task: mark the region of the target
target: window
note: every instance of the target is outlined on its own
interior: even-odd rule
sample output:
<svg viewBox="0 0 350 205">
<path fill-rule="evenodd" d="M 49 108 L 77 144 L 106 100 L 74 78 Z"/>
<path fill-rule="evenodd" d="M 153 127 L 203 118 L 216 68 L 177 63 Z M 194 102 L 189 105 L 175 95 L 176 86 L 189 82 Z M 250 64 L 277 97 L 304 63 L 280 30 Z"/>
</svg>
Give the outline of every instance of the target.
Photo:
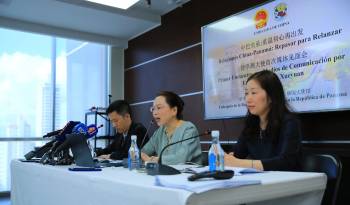
<svg viewBox="0 0 350 205">
<path fill-rule="evenodd" d="M 108 52 L 107 45 L 80 41 L 22 32 L 0 28 L 0 101 L 1 110 L 0 115 L 0 192 L 10 190 L 9 166 L 12 159 L 17 158 L 23 158 L 24 154 L 33 149 L 34 146 L 40 146 L 47 142 L 41 140 L 44 133 L 63 128 L 67 121 L 71 120 L 84 122 L 86 111 L 93 106 L 100 107 L 107 107 L 107 87 L 108 68 L 107 60 Z M 98 130 L 104 135 L 105 130 Z M 98 124 L 105 124 L 102 120 Z"/>
</svg>

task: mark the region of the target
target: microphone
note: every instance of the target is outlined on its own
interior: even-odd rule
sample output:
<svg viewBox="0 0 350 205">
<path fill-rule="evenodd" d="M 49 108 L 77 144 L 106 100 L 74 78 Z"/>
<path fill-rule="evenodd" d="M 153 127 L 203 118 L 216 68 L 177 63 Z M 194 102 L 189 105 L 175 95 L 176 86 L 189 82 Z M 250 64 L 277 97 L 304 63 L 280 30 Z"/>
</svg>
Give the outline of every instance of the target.
<svg viewBox="0 0 350 205">
<path fill-rule="evenodd" d="M 68 134 L 72 133 L 73 128 L 78 124 L 81 122 L 77 121 L 69 121 L 65 126 L 62 130 L 61 128 L 61 130 L 56 137 L 56 140 L 61 142 L 65 141 L 65 135 Z"/>
<path fill-rule="evenodd" d="M 55 139 L 50 143 L 51 147 L 50 148 L 42 157 L 40 161 L 40 163 L 46 164 L 48 163 L 53 164 L 57 164 L 57 163 L 54 158 L 57 154 L 63 150 L 67 149 L 70 145 L 70 141 L 66 139 L 66 135 L 69 134 L 83 134 L 88 139 L 95 136 L 97 133 L 99 128 L 100 128 L 104 125 L 97 126 L 93 124 L 88 126 L 78 121 L 69 121 L 65 126 L 63 129 L 52 132 L 47 134 L 51 134 L 51 136 L 56 135 Z M 31 154 L 26 157 L 31 158 L 33 154 Z M 57 134 L 52 134 L 52 133 L 56 133 Z"/>
<path fill-rule="evenodd" d="M 92 125 L 87 126 L 87 132 L 88 138 L 91 138 L 97 135 L 98 132 L 98 128 L 99 129 L 103 127 L 103 124 L 99 125 L 98 127 L 94 124 L 90 124 Z"/>
<path fill-rule="evenodd" d="M 57 135 L 64 129 L 58 129 L 60 130 L 53 131 L 48 133 L 44 135 L 43 134 L 43 138 L 45 138 Z"/>
<path fill-rule="evenodd" d="M 142 142 L 141 143 L 140 148 L 141 150 L 143 146 L 148 133 L 150 128 L 154 123 L 154 122 L 153 118 L 149 123 L 149 125 L 147 129 L 145 134 L 144 134 Z"/>
<path fill-rule="evenodd" d="M 203 136 L 209 135 L 212 132 L 209 130 L 205 131 L 205 132 L 195 136 L 180 140 L 169 144 L 164 147 L 161 151 L 159 155 L 158 168 L 155 172 L 150 175 L 171 175 L 180 174 L 181 172 L 174 168 L 170 166 L 162 164 L 162 155 L 165 150 L 170 146 L 180 143 L 185 141 Z"/>
<path fill-rule="evenodd" d="M 82 123 L 78 123 L 80 124 L 75 125 L 71 133 L 67 133 L 70 134 L 81 134 L 85 136 L 87 140 L 88 139 L 93 137 L 98 133 L 98 129 L 104 126 L 101 123 L 101 125 L 97 127 L 96 125 L 92 124 L 88 126 Z M 65 149 L 68 149 L 71 145 L 71 143 L 68 139 L 61 144 L 54 150 L 54 156 L 61 151 Z"/>
<path fill-rule="evenodd" d="M 84 125 L 86 124 L 80 123 L 76 125 L 75 125 L 72 130 L 72 134 L 82 134 L 86 135 L 87 139 L 94 137 L 98 132 L 98 129 L 104 126 L 103 125 L 102 123 L 98 128 L 95 124 L 92 124 L 88 126 Z"/>
<path fill-rule="evenodd" d="M 53 145 L 55 141 L 56 140 L 53 140 L 46 143 L 46 144 L 39 148 L 29 152 L 26 154 L 24 156 L 26 160 L 30 160 L 35 157 L 39 158 L 43 156 L 44 154 L 50 150 Z"/>
<path fill-rule="evenodd" d="M 75 121 L 69 121 L 63 128 L 46 134 L 42 137 L 45 138 L 55 136 L 55 138 L 38 149 L 33 151 L 31 151 L 25 155 L 25 159 L 29 160 L 34 157 L 41 157 L 40 163 L 45 163 L 51 160 L 51 157 L 50 159 L 52 153 L 56 148 L 58 146 L 64 141 L 65 141 L 65 135 L 71 132 L 74 126 L 81 122 Z"/>
</svg>

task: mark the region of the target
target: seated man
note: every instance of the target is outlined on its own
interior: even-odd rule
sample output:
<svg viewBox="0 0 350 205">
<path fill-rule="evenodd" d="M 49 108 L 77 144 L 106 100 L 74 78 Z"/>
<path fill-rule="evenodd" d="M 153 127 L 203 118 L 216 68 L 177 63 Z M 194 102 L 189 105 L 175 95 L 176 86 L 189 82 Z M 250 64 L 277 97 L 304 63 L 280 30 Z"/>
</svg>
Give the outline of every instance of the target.
<svg viewBox="0 0 350 205">
<path fill-rule="evenodd" d="M 116 135 L 114 138 L 113 142 L 104 149 L 95 151 L 97 156 L 102 159 L 108 159 L 121 160 L 128 157 L 128 152 L 131 142 L 131 135 L 137 135 L 137 144 L 140 150 L 144 144 L 146 144 L 148 140 L 148 136 L 145 136 L 146 132 L 146 128 L 142 124 L 133 122 L 131 116 L 131 109 L 129 104 L 124 100 L 117 100 L 110 104 L 107 109 L 107 113 L 111 123 L 116 130 Z"/>
</svg>

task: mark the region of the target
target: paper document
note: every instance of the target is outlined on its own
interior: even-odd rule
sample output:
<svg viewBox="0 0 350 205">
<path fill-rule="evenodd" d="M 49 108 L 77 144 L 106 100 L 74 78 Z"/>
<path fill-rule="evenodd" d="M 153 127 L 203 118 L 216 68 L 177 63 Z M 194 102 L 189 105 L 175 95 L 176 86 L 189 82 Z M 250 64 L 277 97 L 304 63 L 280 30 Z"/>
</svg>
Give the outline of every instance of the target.
<svg viewBox="0 0 350 205">
<path fill-rule="evenodd" d="M 225 170 L 233 170 L 235 172 L 234 175 L 234 176 L 238 176 L 246 174 L 259 173 L 263 172 L 263 171 L 251 168 L 233 167 L 227 167 L 226 165 Z M 179 171 L 182 171 L 186 173 L 197 173 L 210 170 L 208 166 L 202 167 L 192 167 L 194 166 L 187 168 Z"/>
<path fill-rule="evenodd" d="M 190 176 L 190 174 L 182 174 L 178 175 L 173 175 L 169 176 L 159 175 L 155 177 L 155 185 L 164 187 L 182 189 L 190 191 L 197 193 L 201 193 L 207 191 L 215 189 L 220 189 L 231 188 L 250 185 L 261 184 L 261 180 L 246 180 L 233 177 L 233 178 L 225 180 L 204 179 L 195 181 L 188 181 L 188 176 Z"/>
</svg>

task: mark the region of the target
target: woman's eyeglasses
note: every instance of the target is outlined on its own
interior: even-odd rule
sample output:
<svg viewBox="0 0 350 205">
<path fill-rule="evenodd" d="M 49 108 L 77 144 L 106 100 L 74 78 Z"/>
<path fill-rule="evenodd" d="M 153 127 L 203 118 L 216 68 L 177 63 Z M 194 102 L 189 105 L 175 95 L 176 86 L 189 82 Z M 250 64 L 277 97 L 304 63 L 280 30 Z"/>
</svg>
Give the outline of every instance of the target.
<svg viewBox="0 0 350 205">
<path fill-rule="evenodd" d="M 152 113 L 160 110 L 164 108 L 164 106 L 154 106 L 150 107 L 150 112 L 152 112 Z"/>
</svg>

